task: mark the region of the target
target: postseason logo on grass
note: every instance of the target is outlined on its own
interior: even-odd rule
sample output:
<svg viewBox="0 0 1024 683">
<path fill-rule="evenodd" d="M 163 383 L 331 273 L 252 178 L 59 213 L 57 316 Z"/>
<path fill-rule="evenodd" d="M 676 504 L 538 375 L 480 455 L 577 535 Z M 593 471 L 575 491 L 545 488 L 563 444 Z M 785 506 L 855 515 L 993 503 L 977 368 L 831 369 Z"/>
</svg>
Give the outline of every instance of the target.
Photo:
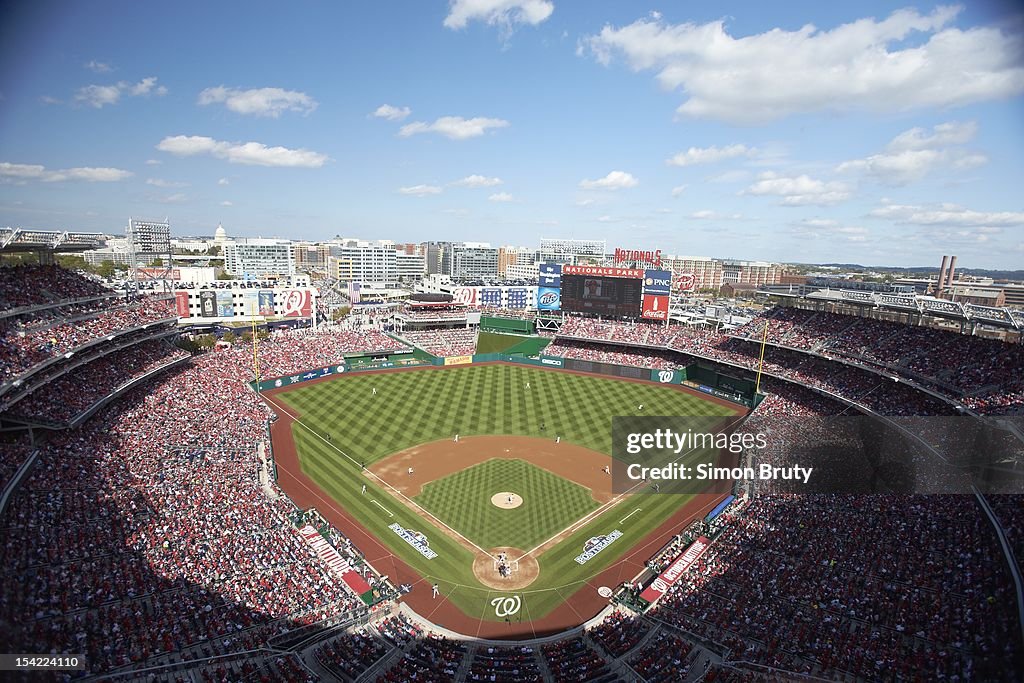
<svg viewBox="0 0 1024 683">
<path fill-rule="evenodd" d="M 392 530 L 424 557 L 429 560 L 436 558 L 439 555 L 429 547 L 429 543 L 424 535 L 413 530 L 407 530 L 397 523 L 392 523 L 388 528 Z"/>
<path fill-rule="evenodd" d="M 583 553 L 573 558 L 578 564 L 583 565 L 623 535 L 620 530 L 616 529 L 606 535 L 591 537 L 585 544 Z"/>
</svg>

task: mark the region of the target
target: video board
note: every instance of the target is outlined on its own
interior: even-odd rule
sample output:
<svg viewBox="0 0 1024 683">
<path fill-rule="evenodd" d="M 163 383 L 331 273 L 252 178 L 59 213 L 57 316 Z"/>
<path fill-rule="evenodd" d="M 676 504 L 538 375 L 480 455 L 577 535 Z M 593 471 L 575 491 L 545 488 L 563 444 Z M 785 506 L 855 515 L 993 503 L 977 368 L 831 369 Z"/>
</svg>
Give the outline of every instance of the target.
<svg viewBox="0 0 1024 683">
<path fill-rule="evenodd" d="M 585 313 L 606 316 L 639 318 L 642 302 L 642 279 L 584 274 L 578 275 L 568 275 L 563 271 L 561 279 L 561 310 L 572 313 Z"/>
</svg>

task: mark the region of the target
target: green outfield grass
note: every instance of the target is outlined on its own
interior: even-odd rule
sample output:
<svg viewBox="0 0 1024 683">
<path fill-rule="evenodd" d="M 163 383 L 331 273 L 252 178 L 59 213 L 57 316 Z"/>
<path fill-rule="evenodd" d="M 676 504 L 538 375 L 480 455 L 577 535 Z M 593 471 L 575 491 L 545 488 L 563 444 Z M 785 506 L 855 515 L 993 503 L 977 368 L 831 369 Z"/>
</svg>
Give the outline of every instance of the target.
<svg viewBox="0 0 1024 683">
<path fill-rule="evenodd" d="M 362 472 L 361 467 L 408 447 L 454 435 L 495 434 L 553 437 L 611 454 L 611 417 L 638 414 L 637 404 L 644 403 L 644 415 L 727 415 L 739 412 L 671 387 L 506 364 L 472 366 L 344 375 L 331 380 L 289 390 L 273 397 L 300 416 L 292 428 L 302 469 L 328 494 L 400 557 L 440 589 L 467 614 L 491 620 L 487 600 L 502 593 L 479 585 L 472 572 L 473 554 L 394 497 Z M 594 518 L 563 542 L 539 556 L 541 576 L 523 592 L 523 618 L 541 618 L 583 584 L 586 579 L 603 570 L 690 499 L 688 495 L 636 496 Z M 423 505 L 465 535 L 473 534 L 491 545 L 512 545 L 507 535 L 491 536 L 488 522 L 474 522 L 471 514 L 432 501 L 430 497 L 452 494 L 432 492 L 427 484 Z M 573 561 L 589 538 L 619 529 L 624 536 L 583 566 Z M 423 533 L 438 556 L 428 561 L 388 527 L 395 524 Z M 498 490 L 522 491 L 522 483 L 507 481 Z M 555 535 L 532 527 L 524 538 Z M 490 503 L 479 491 L 464 498 Z M 465 516 L 465 520 L 453 521 L 452 514 Z M 436 483 L 443 485 L 457 474 Z"/>
<path fill-rule="evenodd" d="M 467 538 L 485 549 L 501 546 L 510 546 L 528 550 L 548 539 L 599 507 L 589 490 L 521 460 L 492 459 L 426 485 L 422 493 L 414 498 L 416 502 Z M 522 496 L 523 504 L 515 509 L 501 509 L 491 503 L 492 495 L 510 490 Z"/>
</svg>

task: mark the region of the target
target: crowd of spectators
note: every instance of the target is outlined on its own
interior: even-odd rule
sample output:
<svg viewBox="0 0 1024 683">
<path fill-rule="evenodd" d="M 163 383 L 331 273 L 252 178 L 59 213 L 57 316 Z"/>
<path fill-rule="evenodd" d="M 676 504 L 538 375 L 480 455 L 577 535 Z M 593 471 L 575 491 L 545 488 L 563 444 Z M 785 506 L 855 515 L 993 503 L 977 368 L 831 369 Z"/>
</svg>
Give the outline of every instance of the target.
<svg viewBox="0 0 1024 683">
<path fill-rule="evenodd" d="M 173 301 L 156 298 L 145 298 L 127 303 L 110 301 L 106 307 L 83 314 L 56 318 L 52 315 L 56 309 L 49 309 L 46 315 L 18 316 L 0 320 L 0 382 L 10 381 L 36 365 L 75 350 L 86 344 L 123 331 L 160 321 L 176 319 Z"/>
<path fill-rule="evenodd" d="M 672 683 L 686 679 L 694 662 L 697 651 L 693 644 L 664 629 L 657 633 L 634 655 L 629 658 L 628 662 L 632 669 L 641 675 L 649 683 Z"/>
<path fill-rule="evenodd" d="M 211 656 L 261 646 L 269 637 L 306 623 L 365 610 L 362 601 L 350 594 L 302 539 L 288 517 L 296 511 L 287 498 L 268 496 L 260 485 L 257 444 L 265 438 L 269 411 L 244 384 L 250 372 L 245 355 L 228 352 L 198 356 L 192 365 L 148 383 L 102 410 L 82 428 L 53 437 L 41 450 L 38 463 L 18 489 L 1 523 L 5 561 L 0 573 L 0 618 L 11 646 L 23 651 L 84 652 L 93 673 L 188 655 Z"/>
<path fill-rule="evenodd" d="M 679 366 L 678 355 L 662 350 L 648 350 L 612 344 L 582 342 L 559 338 L 542 350 L 545 355 L 622 365 L 660 369 L 671 369 Z"/>
<path fill-rule="evenodd" d="M 559 336 L 588 339 L 599 339 L 626 344 L 656 346 L 665 346 L 676 329 L 664 325 L 637 321 L 620 321 L 574 316 L 567 316 L 562 323 Z"/>
<path fill-rule="evenodd" d="M 591 629 L 589 635 L 608 655 L 614 658 L 619 658 L 634 648 L 649 630 L 649 625 L 634 615 L 618 610 L 606 616 L 602 623 Z"/>
<path fill-rule="evenodd" d="M 473 328 L 452 328 L 454 329 L 406 330 L 402 335 L 405 339 L 435 356 L 443 357 L 471 355 L 475 353 L 477 341 L 477 330 Z"/>
<path fill-rule="evenodd" d="M 14 417 L 52 424 L 64 424 L 79 416 L 105 397 L 159 368 L 168 366 L 189 356 L 186 352 L 161 339 L 152 339 L 99 357 L 42 386 L 15 404 L 7 413 Z"/>
<path fill-rule="evenodd" d="M 539 683 L 544 680 L 534 648 L 527 646 L 497 647 L 493 646 L 479 646 L 472 655 L 468 672 L 465 677 L 467 681 L 480 681 L 490 683 Z"/>
<path fill-rule="evenodd" d="M 465 646 L 460 642 L 431 633 L 421 638 L 391 667 L 377 679 L 379 683 L 383 682 L 406 683 L 410 681 L 422 681 L 426 683 L 449 681 L 453 680 L 461 665 L 466 652 Z"/>
<path fill-rule="evenodd" d="M 585 643 L 582 637 L 574 637 L 547 644 L 541 648 L 547 665 L 555 679 L 561 681 L 592 681 L 619 680 L 612 672 L 609 665 L 604 659 Z"/>
<path fill-rule="evenodd" d="M 467 308 L 460 306 L 430 307 L 407 305 L 397 313 L 402 316 L 411 321 L 429 321 L 451 319 L 464 320 L 467 316 Z"/>
<path fill-rule="evenodd" d="M 654 609 L 652 617 L 720 645 L 729 657 L 795 672 L 831 677 L 846 674 L 863 679 L 1010 680 L 1013 675 L 1004 663 L 1020 660 L 1020 637 L 1014 615 L 1012 586 L 987 522 L 973 498 L 965 496 L 777 496 L 755 496 L 699 559 L 691 565 Z"/>
<path fill-rule="evenodd" d="M 328 327 L 319 331 L 305 330 L 282 330 L 272 333 L 269 338 L 258 342 L 258 353 L 261 377 L 282 376 L 333 365 L 344 360 L 345 355 L 367 352 L 396 353 L 411 351 L 410 347 L 377 330 L 347 330 L 334 327 Z"/>
<path fill-rule="evenodd" d="M 970 407 L 992 412 L 1024 407 L 1024 345 L 1007 343 L 1000 340 L 962 334 L 954 330 L 904 324 L 891 321 L 777 306 L 736 331 L 737 335 L 760 341 L 767 325 L 767 338 L 771 343 L 848 359 L 904 375 L 963 402 Z"/>
<path fill-rule="evenodd" d="M 373 634 L 371 628 L 366 627 L 327 641 L 315 649 L 314 655 L 321 665 L 344 680 L 353 681 L 388 653 L 389 649 L 381 639 Z"/>
<path fill-rule="evenodd" d="M 55 265 L 18 265 L 9 267 L 0 267 L 0 312 L 24 307 L 50 304 L 112 294 L 111 291 L 96 281 Z"/>
</svg>

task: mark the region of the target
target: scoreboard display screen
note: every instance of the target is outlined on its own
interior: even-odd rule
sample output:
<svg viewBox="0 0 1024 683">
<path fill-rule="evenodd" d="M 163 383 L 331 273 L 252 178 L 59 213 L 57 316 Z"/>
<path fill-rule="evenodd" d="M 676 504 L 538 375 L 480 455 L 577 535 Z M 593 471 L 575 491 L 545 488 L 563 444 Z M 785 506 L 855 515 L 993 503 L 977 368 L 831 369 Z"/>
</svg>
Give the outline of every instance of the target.
<svg viewBox="0 0 1024 683">
<path fill-rule="evenodd" d="M 642 280 L 637 278 L 610 277 L 587 275 L 563 275 L 561 279 L 561 310 L 568 312 L 589 313 L 598 315 L 622 317 L 639 317 L 642 303 Z"/>
</svg>

